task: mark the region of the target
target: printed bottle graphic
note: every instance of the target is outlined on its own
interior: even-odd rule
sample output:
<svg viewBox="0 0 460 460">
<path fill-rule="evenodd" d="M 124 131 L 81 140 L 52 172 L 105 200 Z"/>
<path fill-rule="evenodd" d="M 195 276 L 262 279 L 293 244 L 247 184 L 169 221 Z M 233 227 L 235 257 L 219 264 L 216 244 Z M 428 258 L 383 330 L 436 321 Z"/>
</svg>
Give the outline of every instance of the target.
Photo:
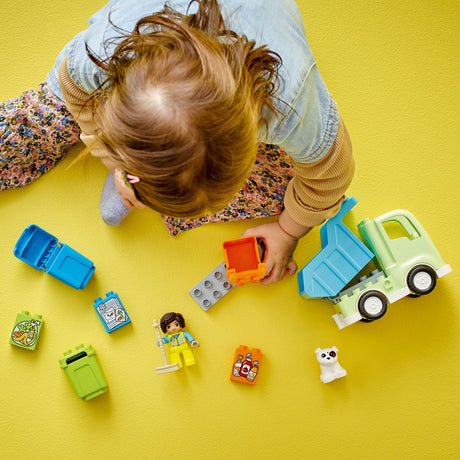
<svg viewBox="0 0 460 460">
<path fill-rule="evenodd" d="M 243 362 L 240 370 L 239 373 L 240 376 L 247 377 L 250 370 L 251 370 L 252 366 L 251 352 L 246 355 L 246 360 Z"/>
<path fill-rule="evenodd" d="M 233 375 L 238 377 L 240 373 L 240 371 L 242 364 L 243 355 L 239 354 L 238 357 L 237 361 L 234 363 L 233 368 Z"/>
<path fill-rule="evenodd" d="M 247 380 L 252 382 L 256 378 L 258 371 L 258 361 L 254 361 L 253 363 L 253 367 L 250 370 L 247 377 Z"/>
<path fill-rule="evenodd" d="M 244 345 L 240 345 L 236 350 L 232 362 L 232 366 L 230 374 L 230 380 L 243 383 L 244 384 L 255 385 L 259 378 L 259 374 L 261 371 L 260 367 L 262 359 L 262 354 L 260 349 L 256 348 L 249 348 Z"/>
</svg>

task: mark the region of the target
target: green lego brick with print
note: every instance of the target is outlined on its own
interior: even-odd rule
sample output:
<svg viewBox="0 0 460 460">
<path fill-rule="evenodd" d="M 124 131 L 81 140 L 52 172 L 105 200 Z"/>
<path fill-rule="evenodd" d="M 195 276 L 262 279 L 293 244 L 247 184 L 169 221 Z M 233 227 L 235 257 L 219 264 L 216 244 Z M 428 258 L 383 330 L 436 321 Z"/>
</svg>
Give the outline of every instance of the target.
<svg viewBox="0 0 460 460">
<path fill-rule="evenodd" d="M 42 315 L 30 315 L 28 311 L 23 311 L 19 314 L 18 312 L 9 341 L 10 344 L 29 350 L 35 350 L 43 323 Z"/>
</svg>

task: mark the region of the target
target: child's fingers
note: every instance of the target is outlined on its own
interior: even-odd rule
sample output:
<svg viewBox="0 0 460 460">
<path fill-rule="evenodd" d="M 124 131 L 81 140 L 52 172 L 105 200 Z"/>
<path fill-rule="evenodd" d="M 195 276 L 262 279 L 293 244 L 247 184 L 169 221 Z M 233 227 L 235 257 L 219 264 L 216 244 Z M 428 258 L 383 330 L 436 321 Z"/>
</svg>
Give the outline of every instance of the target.
<svg viewBox="0 0 460 460">
<path fill-rule="evenodd" d="M 286 268 L 286 274 L 288 275 L 292 275 L 296 272 L 298 267 L 296 262 L 294 260 L 290 260 Z"/>
</svg>

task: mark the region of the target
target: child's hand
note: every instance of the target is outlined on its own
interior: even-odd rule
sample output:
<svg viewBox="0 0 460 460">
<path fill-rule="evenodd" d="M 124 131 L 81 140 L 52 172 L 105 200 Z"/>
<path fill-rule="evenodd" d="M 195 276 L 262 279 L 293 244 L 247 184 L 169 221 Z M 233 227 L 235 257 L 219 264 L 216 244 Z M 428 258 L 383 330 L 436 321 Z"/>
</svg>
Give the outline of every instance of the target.
<svg viewBox="0 0 460 460">
<path fill-rule="evenodd" d="M 278 221 L 261 225 L 247 230 L 241 237 L 254 236 L 263 238 L 266 246 L 264 261 L 266 265 L 266 276 L 260 282 L 260 284 L 267 285 L 281 280 L 285 274 L 292 275 L 297 271 L 297 264 L 292 258 L 293 254 L 298 242 L 298 238 L 287 234 L 280 226 Z"/>
</svg>

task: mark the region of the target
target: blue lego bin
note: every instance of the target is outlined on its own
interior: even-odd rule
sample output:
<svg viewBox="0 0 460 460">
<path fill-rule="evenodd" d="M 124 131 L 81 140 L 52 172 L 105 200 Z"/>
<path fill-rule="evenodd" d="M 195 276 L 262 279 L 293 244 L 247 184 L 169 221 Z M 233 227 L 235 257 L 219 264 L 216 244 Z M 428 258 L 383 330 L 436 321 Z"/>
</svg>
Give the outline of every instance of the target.
<svg viewBox="0 0 460 460">
<path fill-rule="evenodd" d="M 321 237 L 322 249 L 298 274 L 299 294 L 305 298 L 315 298 L 332 297 L 339 293 L 359 272 L 363 268 L 367 265 L 374 255 L 350 230 L 342 221 L 343 217 L 355 206 L 358 201 L 355 197 L 349 197 L 343 202 L 339 212 L 322 226 L 320 231 Z"/>
<path fill-rule="evenodd" d="M 60 243 L 57 238 L 42 229 L 36 225 L 29 225 L 23 232 L 16 244 L 14 250 L 14 255 L 21 260 L 38 270 L 41 270 L 60 280 L 76 289 L 83 289 L 88 282 L 95 270 L 93 262 L 65 244 Z"/>
</svg>

